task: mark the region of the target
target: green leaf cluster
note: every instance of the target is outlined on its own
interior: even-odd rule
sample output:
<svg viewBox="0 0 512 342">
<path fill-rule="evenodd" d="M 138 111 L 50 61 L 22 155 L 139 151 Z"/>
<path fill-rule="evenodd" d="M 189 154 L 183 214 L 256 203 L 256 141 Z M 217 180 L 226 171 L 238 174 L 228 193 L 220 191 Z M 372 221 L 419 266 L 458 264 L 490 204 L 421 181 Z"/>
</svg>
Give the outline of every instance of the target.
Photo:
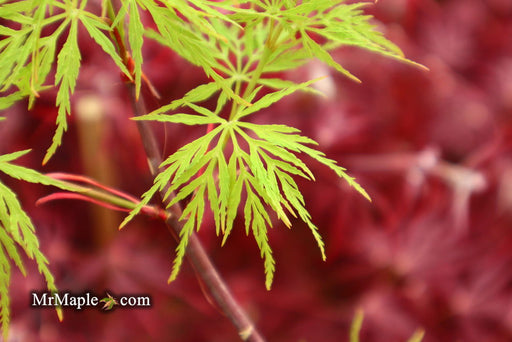
<svg viewBox="0 0 512 342">
<path fill-rule="evenodd" d="M 157 2 L 152 0 L 129 0 L 121 1 L 120 9 L 116 12 L 110 0 L 103 1 L 104 13 L 98 16 L 87 9 L 88 0 L 24 0 L 12 2 L 0 2 L 0 76 L 0 110 L 8 108 L 21 99 L 29 96 L 29 109 L 41 92 L 53 87 L 57 88 L 56 104 L 58 111 L 56 122 L 57 127 L 50 146 L 44 158 L 43 163 L 47 162 L 60 146 L 63 134 L 67 129 L 67 116 L 71 114 L 71 96 L 75 90 L 81 64 L 81 54 L 78 45 L 78 34 L 80 27 L 84 27 L 89 36 L 113 61 L 128 78 L 135 81 L 138 98 L 141 86 L 143 57 L 142 48 L 145 34 L 153 37 L 158 36 L 163 44 L 170 47 L 182 57 L 195 64 L 203 67 L 206 73 L 223 85 L 222 78 L 216 73 L 217 61 L 206 53 L 197 53 L 207 49 L 204 36 L 224 39 L 213 27 L 209 19 L 216 18 L 235 23 L 220 11 L 214 2 L 201 0 L 182 0 Z M 159 34 L 147 32 L 142 20 L 141 12 L 147 12 L 156 24 Z M 127 37 L 129 52 L 124 42 L 117 42 L 113 34 L 115 28 L 124 40 L 124 22 L 128 23 Z M 47 83 L 51 70 L 56 72 L 53 84 Z M 241 101 L 230 89 L 221 85 L 227 93 Z M 66 37 L 61 49 L 57 52 L 61 35 Z M 129 70 L 129 61 L 130 51 L 134 64 L 133 70 Z"/>
<path fill-rule="evenodd" d="M 148 30 L 147 36 L 171 48 L 193 64 L 201 66 L 213 81 L 192 89 L 183 97 L 137 119 L 206 126 L 206 134 L 189 143 L 173 154 L 161 165 L 162 171 L 155 179 L 154 184 L 143 196 L 141 204 L 123 221 L 123 226 L 157 193 L 166 189 L 170 204 L 186 203 L 181 218 L 184 223 L 170 281 L 176 277 L 190 236 L 194 230 L 199 230 L 207 205 L 214 215 L 217 235 L 223 235 L 223 244 L 232 230 L 237 216 L 243 217 L 246 234 L 253 234 L 264 260 L 267 289 L 271 286 L 275 265 L 268 239 L 267 229 L 272 226 L 272 219 L 266 209 L 271 209 L 286 226 L 291 226 L 290 217 L 298 217 L 309 227 L 325 260 L 324 243 L 306 208 L 304 200 L 295 180 L 299 177 L 314 181 L 314 176 L 299 155 L 308 156 L 330 168 L 365 197 L 370 199 L 364 189 L 335 162 L 314 148 L 316 142 L 299 134 L 297 129 L 282 125 L 266 125 L 250 123 L 250 117 L 293 93 L 300 91 L 318 93 L 311 85 L 315 80 L 298 83 L 275 77 L 275 72 L 285 72 L 296 68 L 315 58 L 354 80 L 359 80 L 338 63 L 329 52 L 334 48 L 349 45 L 358 47 L 411 64 L 415 63 L 405 59 L 399 48 L 384 38 L 371 23 L 371 17 L 364 15 L 362 9 L 367 3 L 348 4 L 344 1 L 310 0 L 297 1 L 285 0 L 268 1 L 247 0 L 243 1 L 222 1 L 214 3 L 225 15 L 203 17 L 202 25 L 192 22 L 184 29 L 190 41 L 180 41 L 168 19 L 154 15 L 157 31 Z M 215 96 L 218 102 L 215 109 L 206 108 L 200 104 Z M 167 114 L 180 108 L 187 108 L 183 113 Z"/>
<path fill-rule="evenodd" d="M 0 8 L 0 18 L 6 21 L 6 25 L 0 25 L 0 80 L 0 92 L 4 93 L 0 98 L 0 109 L 5 109 L 21 98 L 29 96 L 29 108 L 41 92 L 53 86 L 46 83 L 49 75 L 56 63 L 54 85 L 57 89 L 56 105 L 59 109 L 56 121 L 57 127 L 52 143 L 48 150 L 43 162 L 46 163 L 61 143 L 63 134 L 67 129 L 67 117 L 71 112 L 71 102 L 70 98 L 75 89 L 80 67 L 81 54 L 78 45 L 78 33 L 79 25 L 83 25 L 90 36 L 112 59 L 125 74 L 130 75 L 114 45 L 108 36 L 109 27 L 103 19 L 85 10 L 87 0 L 73 1 L 40 0 L 36 1 L 25 0 L 2 4 Z M 58 39 L 67 32 L 67 38 L 57 54 Z M 42 35 L 43 29 L 50 30 L 49 34 Z"/>
<path fill-rule="evenodd" d="M 170 48 L 187 61 L 202 68 L 211 81 L 192 89 L 185 96 L 137 119 L 206 126 L 206 133 L 169 156 L 162 165 L 162 172 L 155 178 L 154 185 L 143 196 L 142 202 L 125 220 L 124 225 L 158 192 L 166 189 L 170 204 L 186 203 L 181 218 L 184 224 L 170 281 L 176 277 L 191 233 L 200 228 L 206 208 L 210 208 L 215 219 L 216 231 L 226 241 L 238 215 L 242 216 L 246 232 L 253 235 L 264 259 L 267 288 L 271 285 L 275 266 L 266 231 L 273 224 L 268 208 L 287 226 L 291 225 L 290 215 L 301 219 L 310 229 L 325 260 L 324 245 L 305 205 L 304 200 L 295 180 L 300 177 L 314 181 L 314 176 L 299 156 L 308 156 L 330 168 L 369 200 L 368 193 L 334 161 L 315 148 L 316 142 L 299 134 L 297 129 L 282 125 L 258 125 L 250 122 L 252 116 L 297 91 L 319 93 L 311 85 L 316 79 L 298 83 L 275 77 L 275 73 L 295 69 L 315 58 L 354 80 L 359 80 L 333 58 L 330 51 L 341 46 L 355 46 L 414 65 L 372 25 L 371 20 L 362 10 L 366 3 L 351 3 L 341 0 L 231 0 L 217 1 L 195 0 L 122 0 L 117 7 L 110 0 L 102 1 L 102 14 L 95 14 L 88 10 L 88 0 L 23 0 L 14 2 L 0 2 L 0 17 L 7 23 L 0 26 L 0 109 L 5 109 L 21 98 L 28 96 L 30 106 L 42 91 L 53 86 L 57 88 L 57 129 L 43 162 L 47 161 L 56 151 L 67 128 L 67 117 L 71 112 L 71 96 L 76 88 L 81 61 L 78 39 L 80 28 L 103 50 L 135 85 L 137 98 L 144 80 L 142 50 L 145 37 L 149 37 Z M 216 108 L 207 108 L 200 104 L 216 96 Z M 146 28 L 144 19 L 150 17 L 155 29 Z M 53 84 L 46 83 L 53 68 L 56 74 Z M 59 51 L 57 43 L 59 39 L 65 41 Z M 179 113 L 167 114 L 180 108 L 185 110 Z"/>
<path fill-rule="evenodd" d="M 295 154 L 304 154 L 331 168 L 340 176 L 345 178 L 369 200 L 367 193 L 333 161 L 325 157 L 323 153 L 308 146 L 317 144 L 312 139 L 299 135 L 299 130 L 285 125 L 262 125 L 236 120 L 227 121 L 206 108 L 188 102 L 186 106 L 192 109 L 198 114 L 179 113 L 171 115 L 152 113 L 135 119 L 140 120 L 151 120 L 189 125 L 217 125 L 210 132 L 184 146 L 165 160 L 160 167 L 164 169 L 156 178 L 153 187 L 144 194 L 141 203 L 125 220 L 122 225 L 126 224 L 157 193 L 166 189 L 166 199 L 173 191 L 177 195 L 169 201 L 168 207 L 190 197 L 180 220 L 186 220 L 181 233 L 173 270 L 169 280 L 175 279 L 184 256 L 189 237 L 194 230 L 199 230 L 205 210 L 207 198 L 214 216 L 217 234 L 223 234 L 223 244 L 232 230 L 240 206 L 243 210 L 246 234 L 252 233 L 265 261 L 266 285 L 269 289 L 272 283 L 275 262 L 268 241 L 267 227 L 272 227 L 272 221 L 266 209 L 270 207 L 287 226 L 291 226 L 289 215 L 302 219 L 309 227 L 319 246 L 323 259 L 325 259 L 324 245 L 318 231 L 305 207 L 304 199 L 293 177 L 300 177 L 314 181 L 314 175 L 302 160 Z M 285 89 L 264 96 L 252 105 L 240 111 L 239 118 L 253 114 L 253 109 L 259 110 L 269 106 L 292 91 Z M 183 99 L 203 98 L 197 94 L 190 93 Z M 307 87 L 312 81 L 298 85 L 297 87 Z M 206 85 L 202 89 L 208 92 L 212 85 Z M 228 144 L 231 152 L 226 152 Z"/>
<path fill-rule="evenodd" d="M 109 9 L 109 15 L 113 22 L 110 28 L 117 28 L 120 33 L 124 33 L 124 22 L 128 21 L 128 41 L 134 63 L 133 71 L 137 97 L 139 96 L 141 84 L 143 59 L 142 48 L 145 34 L 149 35 L 158 36 L 160 42 L 165 46 L 169 46 L 182 57 L 196 65 L 200 65 L 211 74 L 215 74 L 211 66 L 213 59 L 207 55 L 196 53 L 205 47 L 200 36 L 196 31 L 206 35 L 218 35 L 206 18 L 211 17 L 227 18 L 214 9 L 211 1 L 191 0 L 163 1 L 159 2 L 151 0 L 128 0 L 121 2 L 121 9 L 116 13 L 113 9 L 110 1 L 106 1 Z M 152 31 L 146 32 L 140 14 L 149 15 L 154 22 L 160 34 L 156 34 Z"/>
<path fill-rule="evenodd" d="M 11 262 L 26 276 L 26 272 L 19 249 L 23 250 L 28 257 L 36 262 L 39 271 L 45 279 L 49 291 L 57 292 L 53 276 L 48 267 L 48 261 L 41 251 L 33 223 L 20 204 L 15 193 L 0 181 L 0 298 L 0 311 L 1 329 L 6 341 L 9 322 L 9 299 L 8 290 L 11 274 Z M 30 151 L 26 150 L 0 156 L 0 171 L 10 177 L 29 182 L 56 186 L 63 189 L 72 190 L 60 182 L 43 175 L 33 170 L 10 163 Z M 58 316 L 62 317 L 61 309 L 58 309 Z"/>
</svg>

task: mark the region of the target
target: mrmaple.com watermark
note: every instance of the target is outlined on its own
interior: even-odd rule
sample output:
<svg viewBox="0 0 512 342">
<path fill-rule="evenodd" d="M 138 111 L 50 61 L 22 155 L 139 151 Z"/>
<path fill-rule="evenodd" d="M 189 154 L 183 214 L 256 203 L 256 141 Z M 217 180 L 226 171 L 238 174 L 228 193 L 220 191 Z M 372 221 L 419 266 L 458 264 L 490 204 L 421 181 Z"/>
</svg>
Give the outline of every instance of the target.
<svg viewBox="0 0 512 342">
<path fill-rule="evenodd" d="M 31 292 L 31 307 L 57 307 L 70 308 L 78 310 L 90 307 L 100 307 L 105 310 L 110 310 L 116 306 L 121 307 L 151 307 L 151 297 L 146 295 L 127 295 L 114 297 L 108 293 L 104 297 L 94 295 L 90 293 L 74 294 L 69 292 L 59 293 L 53 293 L 42 292 L 44 293 Z"/>
</svg>

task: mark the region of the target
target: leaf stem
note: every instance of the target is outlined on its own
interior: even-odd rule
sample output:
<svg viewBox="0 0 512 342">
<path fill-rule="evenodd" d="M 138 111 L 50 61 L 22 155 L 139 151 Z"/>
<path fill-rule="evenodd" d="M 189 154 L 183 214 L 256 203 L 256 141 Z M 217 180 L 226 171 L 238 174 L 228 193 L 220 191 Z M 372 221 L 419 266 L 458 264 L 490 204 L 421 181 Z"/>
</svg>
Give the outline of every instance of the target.
<svg viewBox="0 0 512 342">
<path fill-rule="evenodd" d="M 118 50 L 120 56 L 127 68 L 128 68 L 128 60 L 129 54 L 126 49 L 124 41 L 122 37 L 124 37 L 124 30 L 123 25 L 120 21 L 116 27 L 112 28 L 111 35 L 112 39 Z M 112 24 L 115 20 L 116 16 L 113 6 L 110 0 L 106 0 L 106 10 L 110 21 Z"/>
<path fill-rule="evenodd" d="M 220 275 L 213 264 L 195 233 L 190 236 L 186 252 L 186 256 L 192 265 L 201 283 L 205 285 L 216 304 L 229 319 L 236 328 L 242 340 L 252 342 L 264 342 L 265 340 L 260 334 L 253 323 L 233 296 L 229 288 Z M 143 143 L 151 173 L 155 177 L 158 173 L 162 159 L 155 135 L 146 121 L 137 120 L 136 122 Z M 179 235 L 183 227 L 183 223 L 179 219 L 181 216 L 182 210 L 179 203 L 170 207 L 171 214 L 166 221 L 167 227 L 176 240 L 179 241 Z M 135 117 L 147 114 L 143 98 L 136 99 L 135 83 L 128 83 L 127 86 Z M 170 183 L 160 193 L 160 197 L 164 198 Z M 166 202 L 169 203 L 176 196 L 172 192 L 167 198 Z"/>
<path fill-rule="evenodd" d="M 247 87 L 244 92 L 243 98 L 245 99 L 252 93 L 256 86 L 259 79 L 260 79 L 269 56 L 270 56 L 271 50 L 268 46 L 265 46 L 262 56 L 255 70 L 253 71 L 252 76 Z"/>
<path fill-rule="evenodd" d="M 36 205 L 42 204 L 52 200 L 69 198 L 85 200 L 106 207 L 116 210 L 124 210 L 129 211 L 134 209 L 137 205 L 139 200 L 121 192 L 103 185 L 85 177 L 68 174 L 55 173 L 47 174 L 48 177 L 58 180 L 63 187 L 73 192 L 70 193 L 55 193 L 41 198 L 37 200 Z M 151 206 L 145 206 L 142 210 L 142 212 L 151 216 L 159 217 L 165 220 L 168 215 L 164 210 Z M 79 181 L 90 184 L 99 188 L 99 190 L 70 182 L 63 179 Z"/>
<path fill-rule="evenodd" d="M 269 58 L 273 51 L 275 45 L 282 31 L 282 27 L 279 23 L 275 27 L 273 19 L 270 23 L 270 31 L 266 41 L 262 55 L 258 62 L 255 70 L 251 74 L 251 78 L 243 94 L 242 98 L 246 100 L 251 95 L 255 88 L 262 75 Z M 235 113 L 231 119 L 235 119 L 239 116 Z"/>
</svg>

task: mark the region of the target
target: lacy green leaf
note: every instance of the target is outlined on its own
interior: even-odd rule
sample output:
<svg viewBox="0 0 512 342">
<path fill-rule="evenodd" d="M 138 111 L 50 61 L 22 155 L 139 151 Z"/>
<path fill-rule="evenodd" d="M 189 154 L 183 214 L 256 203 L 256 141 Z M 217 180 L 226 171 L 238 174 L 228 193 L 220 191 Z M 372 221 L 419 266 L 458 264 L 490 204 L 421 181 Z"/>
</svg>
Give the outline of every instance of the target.
<svg viewBox="0 0 512 342">
<path fill-rule="evenodd" d="M 10 283 L 11 269 L 8 258 L 5 253 L 3 246 L 5 244 L 11 244 L 11 241 L 6 241 L 1 237 L 6 234 L 0 234 L 0 301 L 0 317 L 3 340 L 7 340 L 8 336 L 9 321 L 10 315 L 10 306 L 9 287 Z M 0 231 L 4 228 L 0 226 Z"/>
<path fill-rule="evenodd" d="M 131 0 L 129 7 L 129 16 L 130 16 L 128 28 L 128 32 L 129 42 L 131 49 L 135 66 L 134 67 L 136 98 L 138 99 L 140 92 L 141 83 L 142 67 L 143 59 L 142 55 L 142 51 L 144 28 L 140 18 L 136 0 Z"/>
<path fill-rule="evenodd" d="M 222 123 L 226 121 L 221 118 L 217 117 L 208 117 L 197 115 L 186 114 L 178 113 L 179 114 L 167 115 L 158 115 L 150 114 L 142 116 L 135 118 L 135 120 L 150 120 L 162 122 L 181 123 L 187 125 L 200 125 L 207 124 Z"/>
<path fill-rule="evenodd" d="M 56 122 L 57 128 L 53 138 L 51 146 L 49 147 L 43 160 L 43 164 L 47 162 L 56 151 L 62 140 L 63 133 L 67 130 L 67 115 L 70 115 L 71 111 L 70 97 L 73 93 L 75 88 L 80 66 L 81 55 L 78 46 L 77 38 L 78 31 L 76 17 L 71 23 L 69 33 L 67 39 L 58 55 L 57 69 L 55 79 L 55 84 L 58 88 L 56 103 L 58 107 L 58 113 Z"/>
<path fill-rule="evenodd" d="M 0 317 L 4 339 L 7 340 L 7 336 L 9 320 L 9 294 L 8 289 L 11 273 L 10 261 L 14 262 L 15 266 L 26 276 L 26 272 L 18 249 L 23 250 L 27 257 L 34 260 L 38 267 L 39 272 L 44 277 L 49 291 L 53 293 L 57 291 L 54 278 L 48 266 L 48 261 L 41 251 L 33 223 L 19 202 L 15 193 L 0 181 L 0 268 L 2 272 L 0 272 Z M 34 170 L 10 163 L 30 151 L 26 150 L 0 156 L 0 172 L 19 180 L 55 186 L 65 190 L 73 190 L 64 183 L 41 174 Z M 57 308 L 58 314 L 62 318 L 61 308 Z"/>
<path fill-rule="evenodd" d="M 234 118 L 238 120 L 244 117 L 268 107 L 277 102 L 283 98 L 299 90 L 305 89 L 311 84 L 321 79 L 320 77 L 316 79 L 312 80 L 298 84 L 295 84 L 275 92 L 270 93 L 264 96 L 259 100 L 251 106 L 244 109 Z"/>
<path fill-rule="evenodd" d="M 131 78 L 131 74 L 126 67 L 123 62 L 121 58 L 118 54 L 114 45 L 112 42 L 101 30 L 107 31 L 111 30 L 109 26 L 104 23 L 101 19 L 94 16 L 88 15 L 81 15 L 80 18 L 81 23 L 83 24 L 90 36 L 112 59 L 115 63 L 128 78 Z"/>
<path fill-rule="evenodd" d="M 312 55 L 316 57 L 321 61 L 332 67 L 349 78 L 359 83 L 362 83 L 358 78 L 353 75 L 334 60 L 330 54 L 312 39 L 308 35 L 305 31 L 302 31 L 302 40 L 305 47 Z"/>
</svg>

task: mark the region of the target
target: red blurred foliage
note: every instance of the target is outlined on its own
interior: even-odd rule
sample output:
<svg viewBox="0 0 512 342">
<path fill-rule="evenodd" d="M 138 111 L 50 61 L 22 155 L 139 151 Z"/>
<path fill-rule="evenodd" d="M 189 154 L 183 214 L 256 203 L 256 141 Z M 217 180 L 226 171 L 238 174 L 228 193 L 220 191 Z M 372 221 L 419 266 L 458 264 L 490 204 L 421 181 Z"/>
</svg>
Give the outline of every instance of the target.
<svg viewBox="0 0 512 342">
<path fill-rule="evenodd" d="M 320 148 L 354 174 L 374 199 L 369 204 L 328 170 L 309 160 L 318 181 L 300 182 L 308 207 L 326 242 L 328 260 L 324 263 L 307 228 L 297 221 L 291 231 L 276 223 L 270 239 L 278 265 L 272 291 L 265 291 L 262 260 L 252 239 L 245 236 L 241 225 L 222 249 L 208 218 L 200 235 L 232 290 L 270 341 L 347 341 L 350 322 L 357 307 L 365 311 L 361 340 L 365 342 L 405 341 L 418 327 L 426 330 L 424 341 L 512 341 L 512 59 L 512 3 L 508 0 L 382 0 L 368 10 L 383 23 L 380 28 L 414 60 L 430 68 L 429 73 L 352 48 L 337 50 L 334 57 L 364 82 L 360 86 L 315 63 L 287 77 L 330 75 L 323 85 L 330 97 L 326 100 L 302 94 L 292 96 L 257 116 L 258 122 L 290 124 L 320 142 Z M 117 309 L 107 313 L 89 309 L 78 312 L 65 310 L 65 320 L 59 324 L 54 311 L 29 308 L 29 290 L 44 290 L 43 281 L 31 263 L 29 278 L 13 274 L 11 341 L 238 341 L 238 336 L 228 321 L 205 298 L 191 268 L 186 264 L 176 282 L 167 285 L 175 243 L 159 221 L 140 218 L 118 233 L 121 216 L 106 219 L 90 204 L 65 201 L 34 207 L 35 201 L 52 190 L 4 179 L 17 191 L 25 208 L 31 214 L 60 289 L 75 292 L 150 294 L 154 305 L 149 309 Z M 136 128 L 130 119 L 131 108 L 118 72 L 102 51 L 83 38 L 83 66 L 73 103 L 91 95 L 103 112 L 96 153 L 106 160 L 102 173 L 111 185 L 138 196 L 152 183 Z M 44 172 L 62 171 L 98 177 L 82 156 L 87 144 L 88 119 L 73 117 L 62 147 L 46 167 L 39 166 L 51 136 L 55 114 L 53 92 L 45 92 L 30 112 L 23 103 L 7 111 L 8 120 L 1 124 L 2 154 L 31 147 L 33 152 L 21 162 Z M 161 103 L 178 97 L 205 79 L 201 71 L 150 41 L 145 43 L 145 72 L 162 96 Z M 167 155 L 203 132 L 169 125 L 164 129 L 156 127 Z"/>
</svg>

